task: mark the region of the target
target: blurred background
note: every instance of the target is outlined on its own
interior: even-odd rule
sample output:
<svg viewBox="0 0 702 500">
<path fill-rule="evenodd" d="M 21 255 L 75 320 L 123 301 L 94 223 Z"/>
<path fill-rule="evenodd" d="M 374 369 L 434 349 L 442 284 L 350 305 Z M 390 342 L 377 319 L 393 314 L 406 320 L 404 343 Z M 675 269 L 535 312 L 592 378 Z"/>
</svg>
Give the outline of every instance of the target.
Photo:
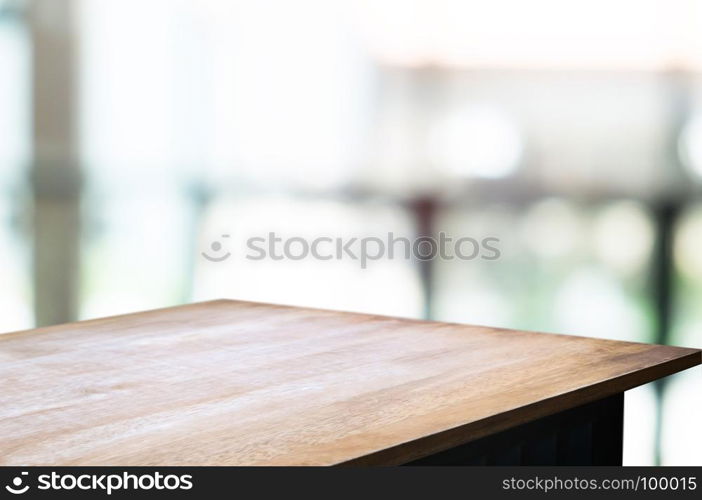
<svg viewBox="0 0 702 500">
<path fill-rule="evenodd" d="M 223 297 L 293 304 L 702 348 L 702 79 L 702 3 L 691 0 L 487 1 L 455 0 L 0 0 L 0 332 Z M 439 234 L 500 237 L 501 260 L 493 261 L 382 261 L 363 269 L 349 261 L 248 261 L 237 257 L 215 265 L 199 255 L 223 232 L 240 239 L 270 231 L 291 235 L 426 235 Z M 702 394 L 699 368 L 629 392 L 626 403 L 625 465 L 702 464 Z"/>
</svg>

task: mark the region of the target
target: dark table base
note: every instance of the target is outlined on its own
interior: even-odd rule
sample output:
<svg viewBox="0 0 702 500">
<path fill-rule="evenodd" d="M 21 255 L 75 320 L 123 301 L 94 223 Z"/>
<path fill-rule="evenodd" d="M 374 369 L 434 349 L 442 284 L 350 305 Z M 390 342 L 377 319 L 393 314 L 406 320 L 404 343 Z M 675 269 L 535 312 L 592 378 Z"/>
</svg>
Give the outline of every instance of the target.
<svg viewBox="0 0 702 500">
<path fill-rule="evenodd" d="M 623 423 L 623 411 L 624 393 L 619 394 L 536 420 L 453 448 L 409 463 L 406 465 L 622 465 Z"/>
</svg>

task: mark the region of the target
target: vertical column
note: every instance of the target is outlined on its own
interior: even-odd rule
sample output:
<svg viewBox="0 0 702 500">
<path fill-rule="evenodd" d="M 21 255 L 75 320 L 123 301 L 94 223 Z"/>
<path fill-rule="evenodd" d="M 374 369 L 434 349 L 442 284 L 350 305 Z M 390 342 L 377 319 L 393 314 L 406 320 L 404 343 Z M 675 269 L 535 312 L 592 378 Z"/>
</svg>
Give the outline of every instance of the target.
<svg viewBox="0 0 702 500">
<path fill-rule="evenodd" d="M 80 230 L 80 206 L 81 174 L 79 165 L 78 128 L 77 42 L 75 16 L 76 1 L 72 0 L 30 0 L 29 5 L 29 20 L 32 48 L 33 98 L 33 163 L 30 180 L 33 196 L 33 252 L 34 302 L 36 322 L 39 326 L 75 320 L 77 312 Z"/>
<path fill-rule="evenodd" d="M 687 176 L 678 152 L 678 143 L 681 131 L 690 118 L 690 111 L 693 107 L 693 92 L 691 88 L 692 77 L 684 71 L 671 70 L 661 75 L 662 93 L 665 97 L 668 108 L 667 131 L 667 147 L 664 166 L 660 171 L 665 172 L 664 197 L 654 202 L 651 208 L 656 230 L 656 240 L 651 261 L 650 278 L 651 295 L 656 314 L 654 329 L 654 342 L 658 344 L 669 344 L 673 322 L 675 299 L 675 271 L 673 251 L 676 225 L 685 208 L 686 201 L 694 196 L 694 189 Z M 664 424 L 663 404 L 668 380 L 664 378 L 654 382 L 656 405 L 654 447 L 654 462 L 657 466 L 662 463 L 661 441 Z"/>
<path fill-rule="evenodd" d="M 437 211 L 439 202 L 435 197 L 425 196 L 413 200 L 410 204 L 410 209 L 412 212 L 415 223 L 415 236 L 417 239 L 432 238 L 437 239 L 435 227 L 436 223 Z M 433 300 L 435 260 L 438 254 L 434 254 L 420 259 L 418 261 L 420 280 L 424 297 L 424 306 L 423 317 L 426 319 L 434 319 L 434 304 Z M 426 251 L 425 248 L 420 248 L 420 251 Z"/>
</svg>

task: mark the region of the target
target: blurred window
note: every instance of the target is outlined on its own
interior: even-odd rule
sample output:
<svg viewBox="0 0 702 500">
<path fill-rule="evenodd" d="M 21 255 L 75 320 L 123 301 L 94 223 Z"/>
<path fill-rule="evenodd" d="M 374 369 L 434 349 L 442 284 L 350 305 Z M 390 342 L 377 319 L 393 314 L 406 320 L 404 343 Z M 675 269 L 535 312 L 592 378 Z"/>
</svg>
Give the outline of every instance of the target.
<svg viewBox="0 0 702 500">
<path fill-rule="evenodd" d="M 26 199 L 22 190 L 22 182 L 26 177 L 26 168 L 29 163 L 29 112 L 30 108 L 29 49 L 26 31 L 15 2 L 0 1 L 0 111 L 0 191 L 0 257 L 2 281 L 0 288 L 0 332 L 28 328 L 33 325 L 31 287 L 31 281 L 29 273 L 31 255 L 25 229 L 29 222 L 24 211 L 20 208 Z"/>
</svg>

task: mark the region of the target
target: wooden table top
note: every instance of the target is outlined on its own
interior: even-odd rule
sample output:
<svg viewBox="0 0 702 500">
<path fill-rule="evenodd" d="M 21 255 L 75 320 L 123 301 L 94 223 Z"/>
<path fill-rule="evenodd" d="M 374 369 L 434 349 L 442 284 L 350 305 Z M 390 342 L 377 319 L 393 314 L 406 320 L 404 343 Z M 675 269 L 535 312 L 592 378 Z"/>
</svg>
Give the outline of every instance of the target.
<svg viewBox="0 0 702 500">
<path fill-rule="evenodd" d="M 392 464 L 405 462 L 519 424 L 631 388 L 701 363 L 700 350 L 442 323 L 234 301 L 222 300 L 0 335 L 0 465 L 135 465 Z"/>
</svg>

